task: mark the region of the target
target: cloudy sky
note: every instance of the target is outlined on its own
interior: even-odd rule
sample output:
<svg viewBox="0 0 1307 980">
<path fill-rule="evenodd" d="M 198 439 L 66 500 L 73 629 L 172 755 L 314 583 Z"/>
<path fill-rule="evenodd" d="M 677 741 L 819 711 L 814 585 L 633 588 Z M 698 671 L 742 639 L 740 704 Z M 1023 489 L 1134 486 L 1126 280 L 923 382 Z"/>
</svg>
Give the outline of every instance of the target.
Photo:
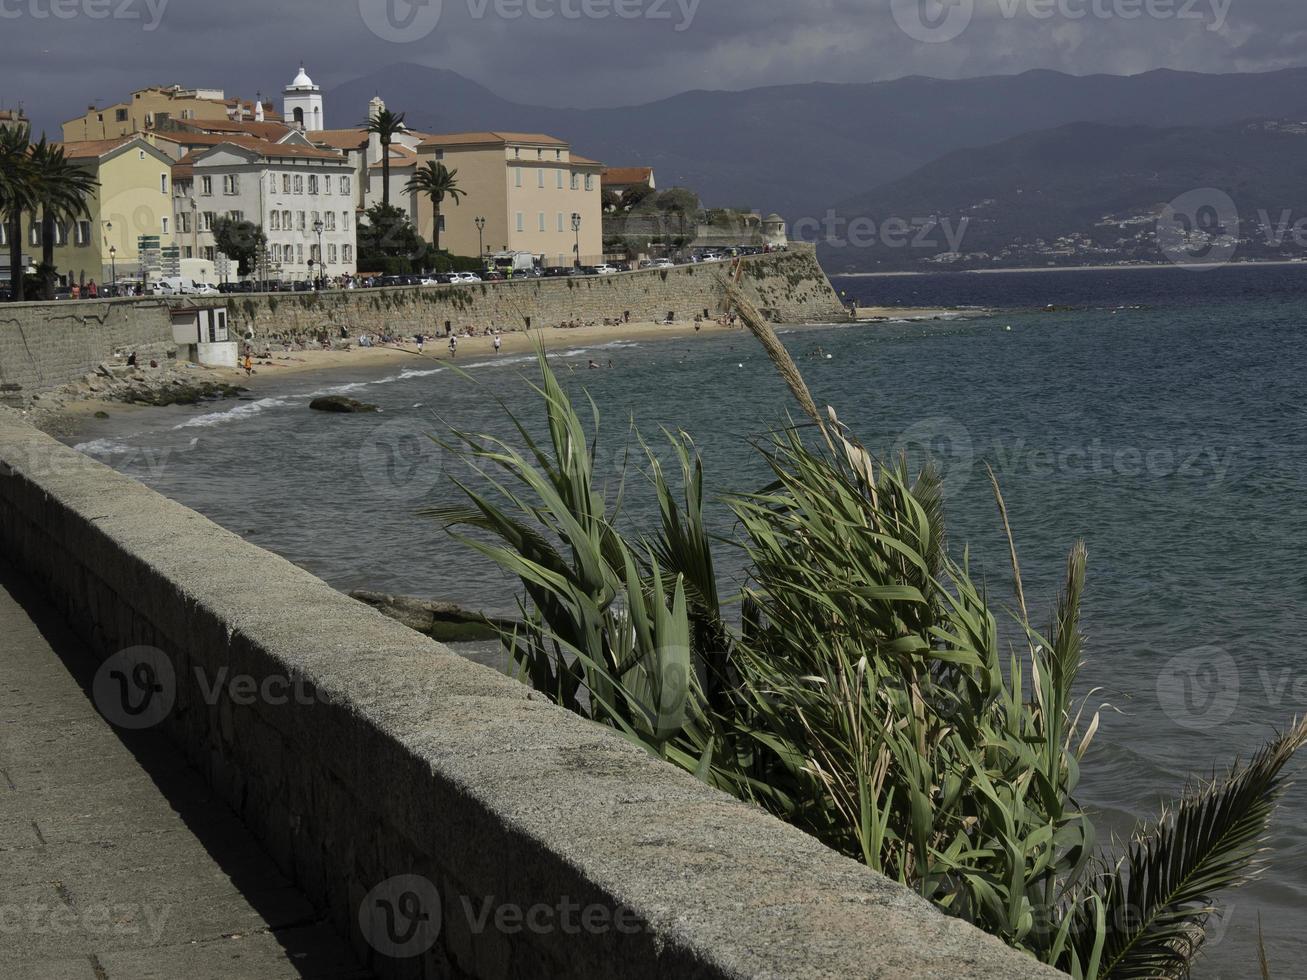
<svg viewBox="0 0 1307 980">
<path fill-rule="evenodd" d="M 452 69 L 516 102 L 586 106 L 637 103 L 697 88 L 736 88 L 805 81 L 868 81 L 917 74 L 953 78 L 1051 68 L 1078 74 L 1097 72 L 1128 74 L 1161 67 L 1209 72 L 1258 71 L 1307 64 L 1307 5 L 1301 0 L 418 0 L 172 0 L 0 0 L 0 108 L 22 103 L 39 128 L 52 129 L 96 100 L 106 105 L 149 83 L 221 87 L 230 95 L 278 94 L 303 58 L 315 80 L 327 89 L 398 61 Z"/>
</svg>

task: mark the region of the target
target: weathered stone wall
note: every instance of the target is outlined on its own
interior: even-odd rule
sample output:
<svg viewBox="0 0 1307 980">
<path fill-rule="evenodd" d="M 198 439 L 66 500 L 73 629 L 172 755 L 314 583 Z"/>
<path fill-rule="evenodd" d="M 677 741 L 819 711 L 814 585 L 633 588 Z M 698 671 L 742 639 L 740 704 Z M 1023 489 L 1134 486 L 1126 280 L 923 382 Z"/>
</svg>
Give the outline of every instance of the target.
<svg viewBox="0 0 1307 980">
<path fill-rule="evenodd" d="M 149 299 L 9 304 L 0 305 L 0 394 L 29 392 L 56 387 L 79 379 L 121 349 L 132 349 L 151 354 L 173 346 L 169 310 L 165 301 Z"/>
<path fill-rule="evenodd" d="M 624 317 L 639 321 L 661 320 L 670 313 L 683 322 L 707 311 L 713 318 L 723 310 L 723 279 L 732 275 L 732 264 L 724 262 L 597 277 L 523 280 L 475 285 L 240 295 L 221 300 L 193 300 L 200 306 L 226 302 L 234 337 L 252 329 L 258 339 L 289 335 L 384 333 L 399 335 L 444 333 L 446 327 L 522 329 Z M 147 299 L 0 305 L 0 397 L 17 398 L 78 380 L 117 351 L 133 349 L 150 356 L 173 346 L 168 301 Z M 741 288 L 773 321 L 808 322 L 846 318 L 840 302 L 810 247 L 798 245 L 789 252 L 744 258 Z"/>
<path fill-rule="evenodd" d="M 652 758 L 616 734 L 547 703 L 513 680 L 463 659 L 134 481 L 66 448 L 0 409 L 0 558 L 17 566 L 105 661 L 93 690 L 99 710 L 117 724 L 160 724 L 265 845 L 272 858 L 351 940 L 378 976 L 401 978 L 848 978 L 1049 978 L 1061 976 L 957 920 L 944 916 L 909 891 L 821 846 L 815 839 Z M 129 650 L 144 645 L 159 651 L 152 662 Z M 4 639 L 0 636 L 0 673 L 7 669 Z M 128 678 L 139 686 L 124 699 Z"/>
<path fill-rule="evenodd" d="M 228 301 L 229 321 L 238 330 L 252 329 L 260 339 L 282 333 L 297 334 L 327 331 L 336 337 L 343 327 L 351 337 L 366 332 L 400 335 L 444 333 L 446 324 L 452 328 L 497 326 L 506 329 L 558 326 L 570 322 L 597 322 L 626 315 L 637 321 L 661 320 L 671 313 L 682 322 L 708 311 L 713 318 L 722 311 L 723 280 L 731 275 L 732 263 L 721 262 L 595 277 L 517 280 L 476 285 L 357 290 L 322 293 L 281 293 L 231 297 Z M 796 246 L 789 252 L 743 258 L 742 290 L 772 319 L 779 322 L 808 322 L 847 318 L 839 299 L 808 246 Z"/>
</svg>

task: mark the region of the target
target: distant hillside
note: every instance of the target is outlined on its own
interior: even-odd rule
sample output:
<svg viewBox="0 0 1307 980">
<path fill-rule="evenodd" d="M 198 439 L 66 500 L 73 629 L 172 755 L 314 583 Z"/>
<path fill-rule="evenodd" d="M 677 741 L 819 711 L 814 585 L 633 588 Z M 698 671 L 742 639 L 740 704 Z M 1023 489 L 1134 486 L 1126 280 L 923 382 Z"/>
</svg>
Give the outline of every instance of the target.
<svg viewBox="0 0 1307 980">
<path fill-rule="evenodd" d="M 953 152 L 905 177 L 843 203 L 838 209 L 842 223 L 859 219 L 860 247 L 826 247 L 822 259 L 831 271 L 926 268 L 942 253 L 953 250 L 944 233 L 966 227 L 956 256 L 947 256 L 950 265 L 982 267 L 1137 261 L 1166 261 L 1156 237 L 1156 220 L 1168 202 L 1207 187 L 1228 193 L 1242 217 L 1238 257 L 1264 259 L 1295 258 L 1307 255 L 1301 243 L 1268 241 L 1261 228 L 1263 209 L 1277 225 L 1286 210 L 1294 221 L 1307 218 L 1307 125 L 1290 122 L 1257 122 L 1218 127 L 1125 127 L 1080 123 L 1010 139 L 984 148 Z M 890 247 L 881 230 L 887 220 L 896 218 L 919 225 L 937 218 L 939 227 L 913 246 Z M 1211 223 L 1214 212 L 1195 207 L 1194 219 L 1200 229 Z"/>
<path fill-rule="evenodd" d="M 955 81 L 917 77 L 867 84 L 814 84 L 768 87 L 736 92 L 691 92 L 641 106 L 589 110 L 541 108 L 513 102 L 453 72 L 397 63 L 327 92 L 327 110 L 338 126 L 363 119 L 368 100 L 378 92 L 395 111 L 406 111 L 411 125 L 425 130 L 504 129 L 548 132 L 570 140 L 580 152 L 612 165 L 654 165 L 661 186 L 684 184 L 698 189 L 707 204 L 776 210 L 792 222 L 804 217 L 819 218 L 836 203 L 908 174 L 953 151 L 1078 122 L 1159 127 L 1216 126 L 1253 118 L 1307 118 L 1307 68 L 1260 74 L 1213 75 L 1160 71 L 1129 77 L 1098 75 L 1079 78 L 1049 71 Z"/>
</svg>

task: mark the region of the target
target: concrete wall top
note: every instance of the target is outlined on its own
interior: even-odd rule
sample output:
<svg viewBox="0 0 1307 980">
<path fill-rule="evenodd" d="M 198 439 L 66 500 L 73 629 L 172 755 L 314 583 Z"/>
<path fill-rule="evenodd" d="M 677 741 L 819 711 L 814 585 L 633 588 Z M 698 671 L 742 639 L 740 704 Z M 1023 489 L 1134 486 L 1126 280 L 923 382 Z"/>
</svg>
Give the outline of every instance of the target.
<svg viewBox="0 0 1307 980">
<path fill-rule="evenodd" d="M 432 965 L 406 973 L 385 957 L 372 958 L 378 973 L 397 976 L 532 976 L 563 966 L 575 977 L 895 977 L 1039 978 L 1060 976 L 767 814 L 717 792 L 604 729 L 552 705 L 509 678 L 460 658 L 169 499 L 59 444 L 0 409 L 0 554 L 22 567 L 104 654 L 146 638 L 173 656 L 179 680 L 199 669 L 292 678 L 315 693 L 301 704 L 205 707 L 180 690 L 176 739 L 208 742 L 191 754 L 212 761 L 210 774 L 273 853 L 359 942 L 358 903 L 386 875 L 418 873 L 438 882 L 446 920 Z M 636 933 L 468 935 L 450 921 L 470 895 L 476 908 L 487 895 L 525 907 L 569 897 L 629 909 L 640 925 Z"/>
</svg>

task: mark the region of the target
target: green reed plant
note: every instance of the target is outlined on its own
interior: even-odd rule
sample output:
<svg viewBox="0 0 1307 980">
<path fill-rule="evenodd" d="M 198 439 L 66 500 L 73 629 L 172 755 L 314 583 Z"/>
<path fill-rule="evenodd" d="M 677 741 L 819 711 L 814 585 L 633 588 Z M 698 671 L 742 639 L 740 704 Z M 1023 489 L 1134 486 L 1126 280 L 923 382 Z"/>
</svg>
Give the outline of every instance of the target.
<svg viewBox="0 0 1307 980">
<path fill-rule="evenodd" d="M 1020 649 L 1004 649 L 992 600 L 971 576 L 967 552 L 949 557 L 940 482 L 932 467 L 911 477 L 904 462 L 878 463 L 829 410 L 821 416 L 792 360 L 756 312 L 735 294 L 736 305 L 778 366 L 811 424 L 776 433 L 757 448 L 772 476 L 767 488 L 726 498 L 738 528 L 731 542 L 715 542 L 704 521 L 703 462 L 685 434 L 667 434 L 680 472 L 676 487 L 651 449 L 643 447 L 660 512 L 657 525 L 635 534 L 621 530 L 621 486 L 608 496 L 594 487 L 598 411 L 589 432 L 540 351 L 540 385 L 550 442 L 544 447 L 514 418 L 525 453 L 498 439 L 454 431 L 449 443 L 481 477 L 460 484 L 469 504 L 426 512 L 446 524 L 488 531 L 462 539 L 522 581 L 521 621 L 503 640 L 525 681 L 576 713 L 614 728 L 652 753 L 810 832 L 833 848 L 904 884 L 939 906 L 1078 978 L 1183 977 L 1199 946 L 1217 893 L 1258 873 L 1258 855 L 1291 756 L 1307 739 L 1307 724 L 1296 725 L 1245 766 L 1185 796 L 1114 857 L 1097 850 L 1092 823 L 1075 801 L 1082 760 L 1099 726 L 1098 712 L 1084 712 L 1073 694 L 1084 650 L 1078 621 L 1087 559 L 1082 544 L 1071 549 L 1063 588 L 1045 629 L 1032 626 L 1013 544 L 1013 612 Z M 713 545 L 743 548 L 749 577 L 739 596 L 721 597 Z M 1007 512 L 996 484 L 995 495 L 1005 529 Z"/>
</svg>

